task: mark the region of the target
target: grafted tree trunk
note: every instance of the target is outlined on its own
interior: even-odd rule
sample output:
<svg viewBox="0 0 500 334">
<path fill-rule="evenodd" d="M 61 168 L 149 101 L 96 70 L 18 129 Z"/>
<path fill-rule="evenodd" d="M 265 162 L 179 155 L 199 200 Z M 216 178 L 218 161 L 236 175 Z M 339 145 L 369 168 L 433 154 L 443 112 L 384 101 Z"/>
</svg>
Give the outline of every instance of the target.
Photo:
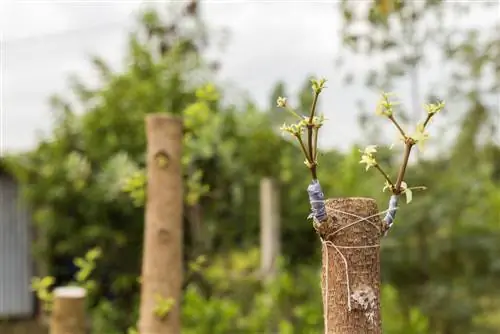
<svg viewBox="0 0 500 334">
<path fill-rule="evenodd" d="M 378 212 L 377 203 L 371 198 L 339 198 L 326 200 L 326 211 L 329 218 L 320 225 L 316 225 L 316 229 L 322 240 L 322 288 L 325 322 L 325 334 L 347 334 L 370 333 L 377 334 L 381 333 L 380 298 L 380 242 L 382 234 L 383 224 Z"/>
<path fill-rule="evenodd" d="M 86 297 L 86 290 L 79 287 L 62 287 L 54 289 L 54 301 L 51 315 L 50 326 L 50 334 L 87 334 L 86 307 L 85 303 Z"/>
<path fill-rule="evenodd" d="M 139 333 L 144 334 L 177 334 L 181 332 L 180 313 L 180 306 L 182 279 L 182 239 L 183 191 L 181 167 L 182 127 L 181 121 L 171 116 L 160 114 L 154 114 L 146 117 L 147 147 L 147 197 L 145 217 L 144 246 L 143 254 L 141 298 L 139 322 Z"/>
</svg>

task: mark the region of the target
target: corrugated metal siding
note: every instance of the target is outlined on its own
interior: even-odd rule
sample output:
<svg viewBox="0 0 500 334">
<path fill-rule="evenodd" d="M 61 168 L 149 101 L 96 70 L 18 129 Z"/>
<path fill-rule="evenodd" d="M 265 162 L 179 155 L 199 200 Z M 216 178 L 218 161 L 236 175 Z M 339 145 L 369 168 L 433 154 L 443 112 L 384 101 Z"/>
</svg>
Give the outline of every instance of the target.
<svg viewBox="0 0 500 334">
<path fill-rule="evenodd" d="M 33 268 L 32 264 L 31 241 L 31 220 L 27 210 L 21 203 L 18 189 L 16 184 L 11 178 L 4 174 L 0 174 L 0 318 L 11 317 L 30 316 L 34 310 L 33 295 L 30 289 L 30 284 Z"/>
</svg>

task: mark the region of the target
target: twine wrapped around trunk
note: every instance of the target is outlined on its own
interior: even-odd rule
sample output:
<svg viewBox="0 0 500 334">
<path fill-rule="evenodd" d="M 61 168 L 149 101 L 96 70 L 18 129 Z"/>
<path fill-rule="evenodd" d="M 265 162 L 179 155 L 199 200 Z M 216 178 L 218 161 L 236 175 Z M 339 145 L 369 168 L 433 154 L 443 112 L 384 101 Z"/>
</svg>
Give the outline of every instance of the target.
<svg viewBox="0 0 500 334">
<path fill-rule="evenodd" d="M 320 224 L 314 224 L 322 242 L 322 288 L 325 322 L 325 334 L 381 333 L 380 298 L 380 241 L 385 229 L 379 213 L 376 202 L 370 198 L 340 198 L 325 200 L 327 219 Z"/>
</svg>

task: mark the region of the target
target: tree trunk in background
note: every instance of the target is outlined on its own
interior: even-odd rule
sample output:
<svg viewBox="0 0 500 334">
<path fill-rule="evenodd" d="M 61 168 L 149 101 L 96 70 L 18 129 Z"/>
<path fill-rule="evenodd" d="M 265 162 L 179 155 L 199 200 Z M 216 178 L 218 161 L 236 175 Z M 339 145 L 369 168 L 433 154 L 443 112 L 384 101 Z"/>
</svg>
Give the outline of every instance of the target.
<svg viewBox="0 0 500 334">
<path fill-rule="evenodd" d="M 326 200 L 326 211 L 329 219 L 316 228 L 322 239 L 322 288 L 325 322 L 325 334 L 382 333 L 380 310 L 380 243 L 383 225 L 379 215 L 376 202 L 369 198 L 340 198 Z"/>
<path fill-rule="evenodd" d="M 181 332 L 180 307 L 182 280 L 182 240 L 183 190 L 181 166 L 182 132 L 182 125 L 180 120 L 171 116 L 160 114 L 154 114 L 146 117 L 147 149 L 147 199 L 145 213 L 145 223 L 142 270 L 141 299 L 138 330 L 142 334 L 177 334 Z M 167 307 L 167 313 L 164 307 L 172 302 L 171 308 Z"/>
<path fill-rule="evenodd" d="M 279 191 L 274 180 L 270 178 L 262 178 L 260 184 L 260 236 L 261 268 L 261 272 L 265 281 L 271 281 L 277 275 L 277 261 L 279 257 L 280 249 L 280 214 Z"/>
<path fill-rule="evenodd" d="M 86 304 L 86 293 L 85 289 L 78 287 L 61 287 L 54 290 L 54 301 L 51 314 L 50 327 L 50 334 L 87 334 Z"/>
</svg>

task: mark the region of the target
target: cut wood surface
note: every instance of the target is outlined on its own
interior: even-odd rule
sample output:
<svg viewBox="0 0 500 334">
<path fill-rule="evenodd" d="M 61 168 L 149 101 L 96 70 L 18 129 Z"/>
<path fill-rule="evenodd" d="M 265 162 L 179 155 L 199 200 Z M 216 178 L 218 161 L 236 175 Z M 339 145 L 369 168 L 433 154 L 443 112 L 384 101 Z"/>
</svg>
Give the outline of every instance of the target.
<svg viewBox="0 0 500 334">
<path fill-rule="evenodd" d="M 50 327 L 50 334 L 87 334 L 86 303 L 86 291 L 84 288 L 76 287 L 60 287 L 55 289 L 54 290 L 54 301 L 51 314 Z"/>
</svg>

